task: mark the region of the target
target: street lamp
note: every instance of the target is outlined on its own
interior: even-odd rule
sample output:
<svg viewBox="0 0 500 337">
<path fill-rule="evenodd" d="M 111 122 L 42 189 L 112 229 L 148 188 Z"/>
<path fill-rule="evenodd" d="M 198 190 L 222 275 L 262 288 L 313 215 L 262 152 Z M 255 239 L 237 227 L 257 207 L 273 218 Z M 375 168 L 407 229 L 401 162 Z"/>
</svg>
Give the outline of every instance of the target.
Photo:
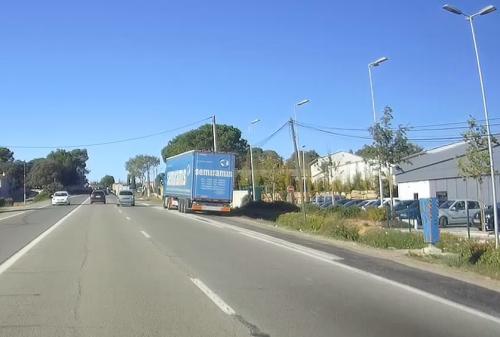
<svg viewBox="0 0 500 337">
<path fill-rule="evenodd" d="M 249 143 L 250 153 L 251 168 L 251 172 L 252 192 L 252 199 L 255 203 L 256 200 L 255 193 L 255 184 L 254 171 L 253 156 L 253 152 L 251 143 Z M 252 121 L 249 126 L 249 133 L 250 133 L 252 126 L 253 126 L 261 121 L 260 119 L 256 119 Z"/>
<path fill-rule="evenodd" d="M 454 14 L 463 15 L 469 22 L 471 30 L 473 42 L 476 58 L 482 96 L 484 113 L 487 135 L 490 164 L 490 173 L 492 189 L 494 221 L 495 241 L 496 248 L 499 249 L 498 217 L 497 210 L 495 174 L 493 153 L 488 110 L 485 90 L 477 43 L 473 21 L 475 17 L 485 15 L 495 11 L 495 7 L 491 5 L 485 7 L 478 12 L 472 15 L 466 14 L 459 9 L 450 5 L 446 4 L 443 9 Z"/>
<path fill-rule="evenodd" d="M 368 64 L 369 80 L 370 84 L 371 96 L 372 106 L 373 118 L 374 126 L 377 122 L 376 117 L 376 113 L 375 100 L 373 83 L 372 76 L 372 69 L 373 67 L 377 67 L 384 62 L 388 61 L 388 57 L 382 57 Z M 380 203 L 383 204 L 383 194 L 382 173 L 382 166 L 380 162 L 379 163 L 379 187 Z"/>
</svg>

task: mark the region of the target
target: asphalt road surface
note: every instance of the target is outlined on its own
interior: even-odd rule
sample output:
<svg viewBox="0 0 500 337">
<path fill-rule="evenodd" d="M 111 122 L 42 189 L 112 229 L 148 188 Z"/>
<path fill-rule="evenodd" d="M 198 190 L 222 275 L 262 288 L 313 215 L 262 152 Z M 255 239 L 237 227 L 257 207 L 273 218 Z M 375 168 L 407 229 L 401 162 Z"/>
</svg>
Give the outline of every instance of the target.
<svg viewBox="0 0 500 337">
<path fill-rule="evenodd" d="M 0 336 L 308 336 L 500 336 L 500 320 L 494 308 L 480 310 L 435 293 L 421 290 L 422 285 L 408 285 L 397 278 L 352 264 L 353 257 L 341 251 L 323 251 L 229 224 L 216 218 L 184 215 L 155 206 L 116 207 L 111 196 L 107 205 L 84 205 L 38 210 L 1 221 L 2 245 L 9 240 L 8 236 L 27 238 L 19 229 L 4 234 L 3 227 L 21 228 L 24 223 L 19 216 L 38 224 L 32 234 L 50 227 L 51 232 L 5 261 L 0 268 Z M 477 297 L 484 296 L 484 289 L 478 289 Z M 431 273 L 428 279 L 430 289 L 434 278 Z"/>
</svg>

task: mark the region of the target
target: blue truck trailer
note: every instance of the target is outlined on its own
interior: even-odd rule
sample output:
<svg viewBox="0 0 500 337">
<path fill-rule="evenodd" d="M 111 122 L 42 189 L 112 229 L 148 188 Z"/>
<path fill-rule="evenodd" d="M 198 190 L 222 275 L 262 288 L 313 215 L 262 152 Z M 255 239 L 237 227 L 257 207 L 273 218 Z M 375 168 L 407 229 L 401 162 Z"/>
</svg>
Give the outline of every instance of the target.
<svg viewBox="0 0 500 337">
<path fill-rule="evenodd" d="M 166 159 L 166 165 L 165 178 L 163 184 L 163 207 L 169 209 L 173 209 L 177 208 L 179 212 L 202 211 L 229 212 L 233 194 L 235 162 L 235 155 L 229 153 L 207 152 L 192 150 Z"/>
</svg>

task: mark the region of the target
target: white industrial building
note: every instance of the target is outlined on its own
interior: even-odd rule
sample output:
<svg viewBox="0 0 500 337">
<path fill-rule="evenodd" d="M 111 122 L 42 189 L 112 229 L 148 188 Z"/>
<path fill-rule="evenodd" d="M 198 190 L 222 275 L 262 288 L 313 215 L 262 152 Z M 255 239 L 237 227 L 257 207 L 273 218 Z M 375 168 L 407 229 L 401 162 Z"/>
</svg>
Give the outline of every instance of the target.
<svg viewBox="0 0 500 337">
<path fill-rule="evenodd" d="M 463 199 L 482 200 L 487 205 L 492 205 L 492 197 L 491 180 L 489 175 L 484 175 L 482 185 L 479 187 L 475 180 L 471 178 L 466 179 L 460 176 L 458 165 L 459 159 L 465 156 L 465 152 L 468 146 L 465 142 L 460 142 L 424 151 L 412 156 L 408 157 L 408 162 L 399 164 L 394 170 L 400 199 L 415 199 L 422 198 L 437 197 L 440 201 L 445 200 Z M 498 145 L 494 147 L 494 160 L 496 165 L 500 164 L 500 148 Z M 497 185 L 497 191 L 500 184 L 500 179 L 498 175 L 495 178 Z"/>
<path fill-rule="evenodd" d="M 363 180 L 371 180 L 378 176 L 378 167 L 374 162 L 366 161 L 360 156 L 347 152 L 337 152 L 325 157 L 321 157 L 313 161 L 310 165 L 312 182 L 325 181 L 329 180 L 322 168 L 326 163 L 328 166 L 328 170 L 330 181 L 331 182 L 337 179 L 344 183 L 352 181 L 358 173 Z M 331 166 L 327 164 L 331 162 Z"/>
</svg>

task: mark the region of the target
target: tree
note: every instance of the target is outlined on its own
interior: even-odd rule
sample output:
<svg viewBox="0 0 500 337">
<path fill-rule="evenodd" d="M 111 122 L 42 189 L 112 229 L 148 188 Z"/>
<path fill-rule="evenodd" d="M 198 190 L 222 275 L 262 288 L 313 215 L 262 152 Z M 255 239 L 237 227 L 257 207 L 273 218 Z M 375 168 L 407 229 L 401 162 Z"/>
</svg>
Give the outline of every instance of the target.
<svg viewBox="0 0 500 337">
<path fill-rule="evenodd" d="M 115 180 L 113 176 L 109 175 L 105 175 L 100 181 L 100 185 L 104 186 L 109 188 L 110 187 L 115 183 Z"/>
<path fill-rule="evenodd" d="M 61 182 L 61 171 L 59 166 L 57 162 L 53 160 L 44 159 L 35 162 L 31 170 L 30 171 L 27 179 L 30 186 L 37 188 L 41 188 L 48 191 L 50 193 L 54 192 L 58 187 L 62 186 Z"/>
<path fill-rule="evenodd" d="M 146 190 L 148 197 L 150 196 L 151 186 L 151 180 L 150 178 L 151 174 L 151 170 L 156 167 L 160 165 L 160 160 L 158 157 L 147 155 L 138 155 L 132 158 L 131 158 L 125 163 L 125 167 L 131 177 L 138 177 L 142 185 L 147 184 Z"/>
<path fill-rule="evenodd" d="M 308 172 L 310 172 L 310 163 L 321 156 L 314 150 L 307 150 L 309 151 L 304 151 L 304 156 L 305 165 L 303 165 L 306 171 L 306 176 L 311 174 L 307 173 Z M 296 164 L 297 158 L 295 150 L 291 155 L 286 161 L 286 165 L 291 168 L 296 169 Z M 300 158 L 301 164 L 303 159 L 302 154 L 303 151 L 299 151 L 301 155 Z"/>
<path fill-rule="evenodd" d="M 0 163 L 11 162 L 14 160 L 14 153 L 9 149 L 5 147 L 0 147 Z"/>
<path fill-rule="evenodd" d="M 392 128 L 393 110 L 389 107 L 385 107 L 383 115 L 380 119 L 374 126 L 370 128 L 370 132 L 373 137 L 372 149 L 368 153 L 368 159 L 372 159 L 379 163 L 381 167 L 381 171 L 389 170 L 389 192 L 391 200 L 391 209 L 393 202 L 393 188 L 392 171 L 391 169 L 394 165 L 409 161 L 406 159 L 416 148 L 408 141 L 406 133 L 408 129 L 400 125 L 396 128 Z"/>
<path fill-rule="evenodd" d="M 488 144 L 487 131 L 485 125 L 479 125 L 475 119 L 471 117 L 468 121 L 468 130 L 462 134 L 463 140 L 468 145 L 464 157 L 461 157 L 458 161 L 458 166 L 460 175 L 465 178 L 471 178 L 476 181 L 477 189 L 477 196 L 481 206 L 481 219 L 484 219 L 484 201 L 482 193 L 481 193 L 483 181 L 483 176 L 490 173 L 490 160 L 488 150 Z M 497 143 L 496 139 L 492 136 L 492 142 Z M 482 221 L 483 230 L 485 230 L 485 224 L 483 220 Z"/>
<path fill-rule="evenodd" d="M 196 129 L 186 132 L 177 136 L 168 142 L 167 146 L 162 149 L 162 157 L 164 161 L 169 157 L 191 150 L 198 150 L 213 151 L 213 139 L 212 124 L 206 124 Z M 241 137 L 241 132 L 239 129 L 229 125 L 219 125 L 217 127 L 218 151 L 235 153 L 237 157 L 236 165 L 237 169 L 241 167 L 240 160 L 247 153 L 248 145 L 246 140 Z"/>
</svg>

